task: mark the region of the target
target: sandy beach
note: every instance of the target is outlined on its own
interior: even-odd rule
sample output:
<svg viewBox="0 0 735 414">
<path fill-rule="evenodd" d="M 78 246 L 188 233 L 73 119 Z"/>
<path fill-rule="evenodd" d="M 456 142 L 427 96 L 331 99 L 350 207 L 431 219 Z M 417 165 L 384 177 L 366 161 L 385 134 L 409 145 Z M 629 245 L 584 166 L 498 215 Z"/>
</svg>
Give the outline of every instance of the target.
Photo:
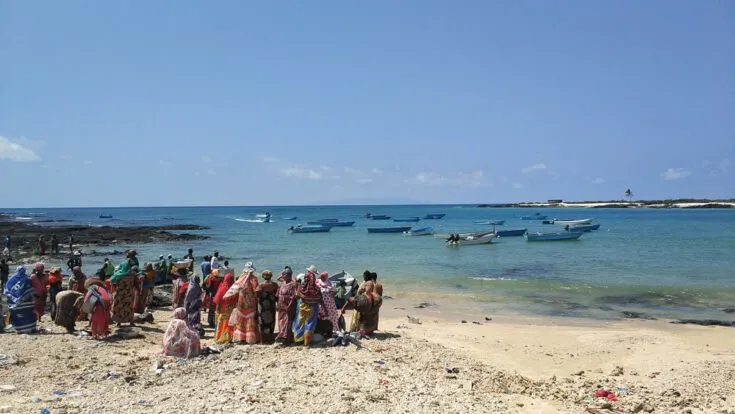
<svg viewBox="0 0 735 414">
<path fill-rule="evenodd" d="M 589 320 L 515 317 L 444 312 L 445 303 L 418 309 L 415 300 L 386 300 L 381 310 L 380 333 L 355 345 L 331 347 L 325 344 L 305 347 L 247 346 L 222 347 L 212 344 L 209 328 L 202 344 L 217 346 L 223 353 L 186 360 L 159 356 L 161 340 L 171 312 L 163 308 L 155 311 L 156 323 L 140 325 L 144 336 L 136 339 L 97 341 L 66 334 L 45 316 L 41 324 L 50 333 L 31 335 L 0 334 L 0 412 L 37 413 L 44 407 L 55 413 L 124 412 L 128 413 L 313 412 L 327 408 L 337 413 L 422 412 L 564 413 L 649 412 L 735 413 L 735 353 L 732 348 L 732 328 L 673 325 L 663 321 L 640 320 L 604 323 Z M 599 388 L 614 392 L 617 402 L 593 396 Z"/>
</svg>

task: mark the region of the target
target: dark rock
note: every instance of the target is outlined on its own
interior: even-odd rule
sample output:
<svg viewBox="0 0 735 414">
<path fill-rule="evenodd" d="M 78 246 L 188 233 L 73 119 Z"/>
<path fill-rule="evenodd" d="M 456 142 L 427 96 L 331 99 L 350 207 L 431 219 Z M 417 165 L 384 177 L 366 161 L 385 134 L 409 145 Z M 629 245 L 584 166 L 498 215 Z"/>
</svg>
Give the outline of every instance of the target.
<svg viewBox="0 0 735 414">
<path fill-rule="evenodd" d="M 637 312 L 629 311 L 624 311 L 620 313 L 626 318 L 633 319 L 653 320 L 657 320 L 657 318 L 645 315 L 645 314 Z"/>
<path fill-rule="evenodd" d="M 673 321 L 669 323 L 676 324 L 691 324 L 703 326 L 718 326 L 731 327 L 735 326 L 735 322 L 729 321 L 713 320 L 707 319 L 709 320 L 704 320 L 682 319 L 684 320 Z"/>
<path fill-rule="evenodd" d="M 723 310 L 723 312 L 728 313 L 735 313 L 735 308 L 727 308 Z"/>
</svg>

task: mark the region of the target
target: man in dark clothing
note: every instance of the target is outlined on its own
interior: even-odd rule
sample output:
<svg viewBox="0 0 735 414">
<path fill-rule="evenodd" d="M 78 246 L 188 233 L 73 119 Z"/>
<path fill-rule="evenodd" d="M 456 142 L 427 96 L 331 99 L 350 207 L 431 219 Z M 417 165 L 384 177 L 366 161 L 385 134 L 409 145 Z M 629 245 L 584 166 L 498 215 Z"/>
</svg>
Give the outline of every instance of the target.
<svg viewBox="0 0 735 414">
<path fill-rule="evenodd" d="M 81 252 L 74 252 L 73 256 L 67 261 L 67 266 L 71 271 L 75 267 L 82 267 Z"/>
<path fill-rule="evenodd" d="M 2 292 L 8 280 L 9 274 L 9 267 L 6 262 L 7 261 L 3 259 L 1 260 L 0 261 L 0 292 Z"/>
<path fill-rule="evenodd" d="M 56 235 L 54 234 L 52 234 L 51 241 L 51 250 L 52 254 L 58 254 L 59 252 L 59 241 Z"/>
<path fill-rule="evenodd" d="M 188 254 L 184 256 L 184 260 L 189 259 L 192 261 L 192 266 L 195 259 L 194 258 L 193 249 L 189 248 L 191 249 L 188 249 Z"/>
</svg>

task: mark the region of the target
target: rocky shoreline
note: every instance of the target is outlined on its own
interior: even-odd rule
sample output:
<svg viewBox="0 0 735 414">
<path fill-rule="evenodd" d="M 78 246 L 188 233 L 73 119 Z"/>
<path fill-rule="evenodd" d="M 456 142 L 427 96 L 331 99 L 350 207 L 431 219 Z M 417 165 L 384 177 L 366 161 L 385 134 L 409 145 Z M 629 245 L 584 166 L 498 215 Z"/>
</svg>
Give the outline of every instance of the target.
<svg viewBox="0 0 735 414">
<path fill-rule="evenodd" d="M 210 229 L 203 226 L 182 224 L 158 226 L 132 226 L 128 227 L 69 225 L 40 225 L 7 221 L 0 221 L 0 234 L 3 238 L 7 235 L 11 240 L 11 255 L 15 261 L 36 255 L 35 249 L 37 248 L 39 236 L 45 235 L 47 253 L 51 252 L 51 237 L 54 233 L 60 241 L 59 246 L 59 255 L 47 254 L 50 258 L 63 258 L 68 256 L 69 248 L 67 240 L 69 235 L 73 235 L 75 249 L 79 246 L 103 246 L 179 242 L 210 239 L 208 235 L 188 233 L 188 231 L 200 231 Z"/>
</svg>

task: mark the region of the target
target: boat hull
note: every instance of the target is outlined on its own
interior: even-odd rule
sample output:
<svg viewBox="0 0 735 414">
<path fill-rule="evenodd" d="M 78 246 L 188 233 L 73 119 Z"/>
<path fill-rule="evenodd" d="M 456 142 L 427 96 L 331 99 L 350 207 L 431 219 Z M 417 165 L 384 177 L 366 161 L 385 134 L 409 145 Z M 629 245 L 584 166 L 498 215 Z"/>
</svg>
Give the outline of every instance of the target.
<svg viewBox="0 0 735 414">
<path fill-rule="evenodd" d="M 594 225 L 585 225 L 573 227 L 571 227 L 567 230 L 570 232 L 588 232 L 592 231 L 597 230 L 600 228 L 600 224 L 596 224 Z"/>
<path fill-rule="evenodd" d="M 411 227 L 387 227 L 383 228 L 369 228 L 367 229 L 368 233 L 401 233 L 406 232 L 411 230 Z"/>
<path fill-rule="evenodd" d="M 548 216 L 543 215 L 540 215 L 536 216 L 522 216 L 521 219 L 524 220 L 544 220 L 548 219 Z"/>
<path fill-rule="evenodd" d="M 577 240 L 585 233 L 581 232 L 566 232 L 564 233 L 535 233 L 533 234 L 527 233 L 526 237 L 528 241 L 554 241 Z"/>
<path fill-rule="evenodd" d="M 349 227 L 353 226 L 355 222 L 354 221 L 344 222 L 326 222 L 312 221 L 314 222 L 309 222 L 306 224 L 313 225 L 327 227 Z"/>
<path fill-rule="evenodd" d="M 373 220 L 388 220 L 392 218 L 389 216 L 382 215 L 378 215 L 376 216 L 371 216 L 370 218 Z"/>
<path fill-rule="evenodd" d="M 411 217 L 409 218 L 398 218 L 392 220 L 395 222 L 419 222 L 421 218 L 417 217 Z"/>
<path fill-rule="evenodd" d="M 404 232 L 403 234 L 407 236 L 421 236 L 432 235 L 433 233 L 433 227 L 424 227 L 426 228 L 417 229 Z"/>
<path fill-rule="evenodd" d="M 280 219 L 282 220 L 297 220 L 298 217 L 292 216 L 294 217 L 286 217 Z"/>
<path fill-rule="evenodd" d="M 492 243 L 493 239 L 494 239 L 494 235 L 487 235 L 487 236 L 475 238 L 462 238 L 458 241 L 452 242 L 446 242 L 447 246 L 454 247 L 462 246 L 479 245 L 488 244 Z"/>
<path fill-rule="evenodd" d="M 519 237 L 524 235 L 527 231 L 527 229 L 513 229 L 511 230 L 501 230 L 497 231 L 496 236 L 499 237 Z"/>
<path fill-rule="evenodd" d="M 445 217 L 447 215 L 442 213 L 437 213 L 435 214 L 428 214 L 423 217 L 423 219 L 431 220 L 432 219 L 436 220 L 437 219 L 441 219 Z"/>
<path fill-rule="evenodd" d="M 299 228 L 289 229 L 290 232 L 294 234 L 311 233 L 323 233 L 331 231 L 331 227 L 320 226 L 318 227 L 303 227 Z"/>
<path fill-rule="evenodd" d="M 567 225 L 589 225 L 592 223 L 593 219 L 570 220 L 564 220 L 554 219 L 552 224 Z"/>
</svg>

